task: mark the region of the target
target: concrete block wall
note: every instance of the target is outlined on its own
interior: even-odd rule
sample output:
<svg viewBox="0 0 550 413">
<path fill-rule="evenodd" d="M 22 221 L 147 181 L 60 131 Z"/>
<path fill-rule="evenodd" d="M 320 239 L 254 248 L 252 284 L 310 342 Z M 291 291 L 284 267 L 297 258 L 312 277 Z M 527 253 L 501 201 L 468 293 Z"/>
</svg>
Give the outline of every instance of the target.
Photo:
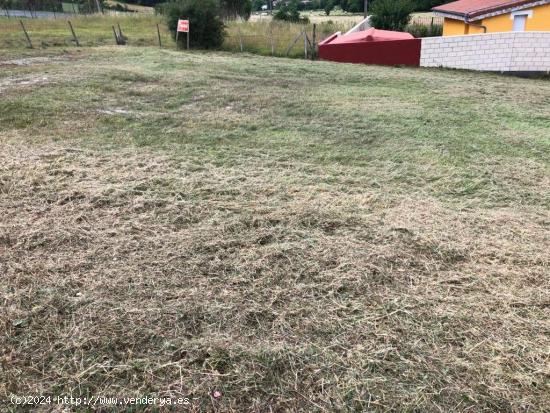
<svg viewBox="0 0 550 413">
<path fill-rule="evenodd" d="M 422 39 L 420 66 L 429 67 L 441 67 L 487 71 L 512 72 L 550 72 L 550 32 L 507 32 L 470 35 L 426 38 Z"/>
</svg>

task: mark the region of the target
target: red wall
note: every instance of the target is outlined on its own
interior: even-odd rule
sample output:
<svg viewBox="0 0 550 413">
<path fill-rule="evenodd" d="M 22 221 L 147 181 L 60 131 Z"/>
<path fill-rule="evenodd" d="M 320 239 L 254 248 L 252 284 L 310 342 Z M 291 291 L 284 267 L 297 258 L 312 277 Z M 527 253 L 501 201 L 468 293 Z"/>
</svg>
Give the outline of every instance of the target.
<svg viewBox="0 0 550 413">
<path fill-rule="evenodd" d="M 321 59 L 339 62 L 385 65 L 399 65 L 420 66 L 420 61 L 421 39 L 410 39 L 406 40 L 376 41 L 356 43 L 328 44 L 323 43 L 319 45 L 319 55 Z"/>
</svg>

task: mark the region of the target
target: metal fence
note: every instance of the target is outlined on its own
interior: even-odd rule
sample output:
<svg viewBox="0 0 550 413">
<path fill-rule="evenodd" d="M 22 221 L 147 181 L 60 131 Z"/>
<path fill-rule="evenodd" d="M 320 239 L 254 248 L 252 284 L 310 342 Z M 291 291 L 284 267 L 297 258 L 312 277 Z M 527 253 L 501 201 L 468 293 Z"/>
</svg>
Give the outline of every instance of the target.
<svg viewBox="0 0 550 413">
<path fill-rule="evenodd" d="M 73 15 L 86 15 L 98 13 L 110 15 L 127 14 L 133 14 L 138 12 L 133 10 L 126 5 L 118 4 L 115 5 L 103 3 L 95 0 L 78 0 L 74 1 L 52 0 L 15 0 L 10 2 L 9 7 L 2 7 L 0 4 L 0 16 L 11 18 L 18 18 L 22 17 L 29 18 L 52 18 L 65 17 Z"/>
<path fill-rule="evenodd" d="M 56 7 L 51 9 L 43 9 L 39 10 L 29 9 L 0 9 L 0 17 L 15 18 L 45 19 L 67 18 L 71 16 L 80 15 L 80 16 L 96 14 L 94 11 L 93 13 L 80 11 L 72 12 L 74 11 L 59 11 Z M 136 14 L 131 12 L 113 10 L 104 8 L 100 14 L 112 16 L 110 15 L 121 16 Z"/>
<path fill-rule="evenodd" d="M 247 52 L 270 56 L 311 58 L 315 56 L 317 44 L 337 31 L 345 32 L 353 26 L 351 22 L 346 25 L 335 26 L 327 23 L 315 24 L 305 24 L 275 23 L 266 22 L 263 24 L 262 23 L 229 24 L 223 47 L 224 50 L 238 52 Z"/>
<path fill-rule="evenodd" d="M 105 45 L 124 44 L 135 46 L 151 46 L 174 47 L 174 41 L 168 29 L 159 17 L 137 14 L 122 16 L 102 16 L 96 14 L 87 16 L 75 16 L 68 18 L 46 19 L 33 19 L 13 18 L 0 22 L 0 49 L 19 48 L 23 47 L 36 48 L 82 46 L 88 47 Z"/>
<path fill-rule="evenodd" d="M 413 24 L 428 26 L 442 26 L 444 21 L 443 17 L 435 16 L 419 16 L 417 15 L 412 17 L 410 23 Z"/>
<path fill-rule="evenodd" d="M 315 50 L 314 41 L 311 33 L 304 31 L 294 32 L 289 36 L 261 35 L 230 34 L 224 39 L 223 49 L 228 51 L 239 52 L 245 52 L 282 57 L 303 57 L 307 58 L 312 57 Z"/>
</svg>

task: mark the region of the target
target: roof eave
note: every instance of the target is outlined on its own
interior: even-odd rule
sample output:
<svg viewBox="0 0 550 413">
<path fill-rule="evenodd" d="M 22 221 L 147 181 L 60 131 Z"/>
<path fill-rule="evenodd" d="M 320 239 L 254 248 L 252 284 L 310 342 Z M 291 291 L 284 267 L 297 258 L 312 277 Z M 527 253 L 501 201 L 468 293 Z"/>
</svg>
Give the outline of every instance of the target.
<svg viewBox="0 0 550 413">
<path fill-rule="evenodd" d="M 549 4 L 550 0 L 534 0 L 532 1 L 526 2 L 515 6 L 511 6 L 499 9 L 487 10 L 475 12 L 470 14 L 469 19 L 473 21 L 474 20 L 480 20 L 484 18 L 492 17 L 496 16 L 526 9 L 543 5 Z"/>
<path fill-rule="evenodd" d="M 435 15 L 463 21 L 467 22 L 471 22 L 484 19 L 485 18 L 492 17 L 517 11 L 550 3 L 550 0 L 532 0 L 518 5 L 509 7 L 488 9 L 469 13 L 456 13 L 448 11 L 443 11 L 437 10 L 437 7 L 432 9 L 432 11 Z"/>
<path fill-rule="evenodd" d="M 439 11 L 432 9 L 433 14 L 436 16 L 453 19 L 458 20 L 466 21 L 467 17 L 465 14 L 454 13 Z"/>
</svg>

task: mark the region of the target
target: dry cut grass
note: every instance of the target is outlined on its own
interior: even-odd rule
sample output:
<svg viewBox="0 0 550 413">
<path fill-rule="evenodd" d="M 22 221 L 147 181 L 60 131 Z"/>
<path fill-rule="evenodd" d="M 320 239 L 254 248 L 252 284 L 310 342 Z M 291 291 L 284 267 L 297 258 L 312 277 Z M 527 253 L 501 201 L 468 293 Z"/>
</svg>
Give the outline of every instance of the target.
<svg viewBox="0 0 550 413">
<path fill-rule="evenodd" d="M 9 395 L 50 394 L 54 395 L 191 396 L 194 411 L 315 411 L 540 412 L 549 411 L 549 228 L 550 182 L 549 147 L 550 84 L 545 80 L 529 80 L 463 72 L 372 67 L 212 53 L 181 53 L 151 48 L 99 48 L 75 54 L 39 55 L 0 62 L 0 374 L 0 398 L 9 410 Z"/>
</svg>

